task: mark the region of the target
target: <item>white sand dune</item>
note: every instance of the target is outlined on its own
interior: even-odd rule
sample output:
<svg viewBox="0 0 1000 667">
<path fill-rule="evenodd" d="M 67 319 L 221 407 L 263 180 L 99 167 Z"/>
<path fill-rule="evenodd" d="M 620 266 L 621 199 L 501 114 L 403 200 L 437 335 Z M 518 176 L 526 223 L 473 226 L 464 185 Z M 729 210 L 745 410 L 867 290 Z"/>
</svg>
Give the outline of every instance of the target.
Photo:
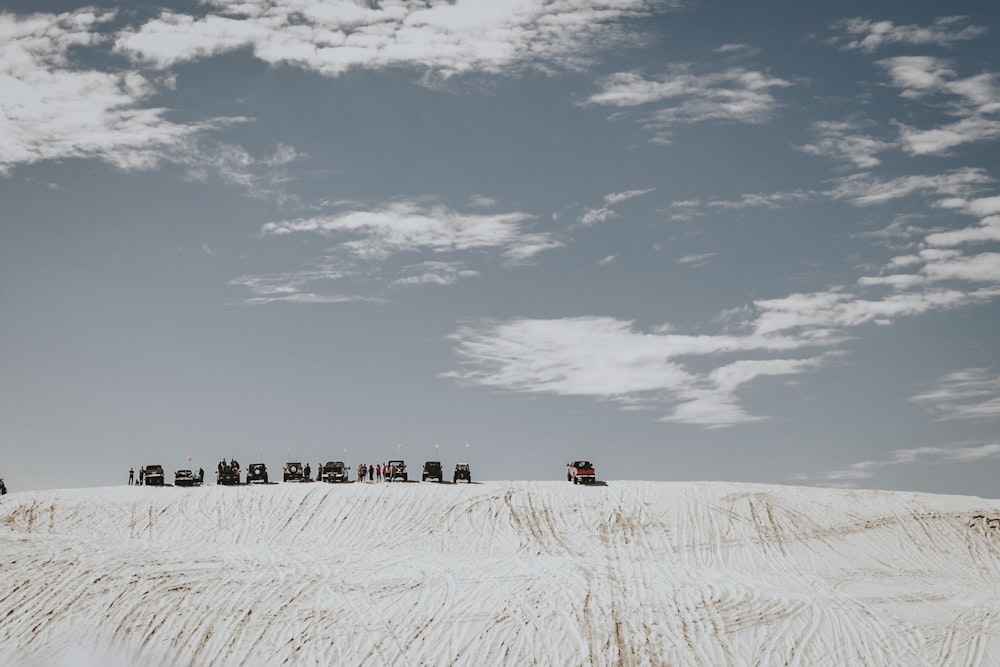
<svg viewBox="0 0 1000 667">
<path fill-rule="evenodd" d="M 952 496 L 717 483 L 612 482 L 592 489 L 554 482 L 491 482 L 477 485 L 393 484 L 288 484 L 257 487 L 191 489 L 124 487 L 11 494 L 0 499 L 0 663 L 7 665 L 495 665 L 1000 665 L 1000 501 Z"/>
</svg>

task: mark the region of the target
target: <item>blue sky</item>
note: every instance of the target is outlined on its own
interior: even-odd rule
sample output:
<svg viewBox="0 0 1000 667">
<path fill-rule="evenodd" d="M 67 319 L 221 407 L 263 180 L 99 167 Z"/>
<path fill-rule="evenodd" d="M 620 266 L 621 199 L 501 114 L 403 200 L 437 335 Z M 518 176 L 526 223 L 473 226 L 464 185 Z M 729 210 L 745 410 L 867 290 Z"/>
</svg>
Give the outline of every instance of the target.
<svg viewBox="0 0 1000 667">
<path fill-rule="evenodd" d="M 725 480 L 885 488 L 995 496 L 1000 463 L 1000 365 L 996 332 L 1000 317 L 1000 51 L 1000 9 L 987 2 L 913 3 L 644 2 L 639 0 L 315 2 L 210 0 L 126 7 L 9 1 L 0 17 L 0 470 L 12 489 L 121 483 L 129 466 L 210 467 L 222 456 L 269 463 L 342 459 L 352 465 L 391 458 L 469 460 L 479 479 L 558 479 L 566 460 L 583 455 L 608 479 Z"/>
</svg>

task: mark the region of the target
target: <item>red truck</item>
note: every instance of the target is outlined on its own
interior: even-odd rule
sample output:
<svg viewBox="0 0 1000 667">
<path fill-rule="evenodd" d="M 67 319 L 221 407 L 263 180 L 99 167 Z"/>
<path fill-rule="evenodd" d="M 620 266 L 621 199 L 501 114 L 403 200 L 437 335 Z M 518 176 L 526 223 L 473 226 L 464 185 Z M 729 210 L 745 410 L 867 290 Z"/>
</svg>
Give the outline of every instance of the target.
<svg viewBox="0 0 1000 667">
<path fill-rule="evenodd" d="M 589 461 L 583 460 L 576 460 L 567 464 L 567 481 L 571 481 L 575 484 L 594 484 L 596 481 L 596 476 L 593 465 Z"/>
</svg>

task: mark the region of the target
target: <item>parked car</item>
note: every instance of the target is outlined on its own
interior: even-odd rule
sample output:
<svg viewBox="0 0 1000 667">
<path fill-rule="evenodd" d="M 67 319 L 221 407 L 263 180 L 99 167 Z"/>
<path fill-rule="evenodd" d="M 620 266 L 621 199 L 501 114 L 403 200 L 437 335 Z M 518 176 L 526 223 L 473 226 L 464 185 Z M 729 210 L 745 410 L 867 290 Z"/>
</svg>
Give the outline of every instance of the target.
<svg viewBox="0 0 1000 667">
<path fill-rule="evenodd" d="M 584 484 L 595 484 L 596 478 L 594 468 L 591 462 L 584 460 L 576 460 L 567 464 L 567 481 L 571 481 L 575 484 L 583 483 Z"/>
<path fill-rule="evenodd" d="M 422 475 L 422 481 L 433 480 L 439 482 L 443 481 L 442 465 L 440 461 L 426 461 L 423 466 Z"/>
<path fill-rule="evenodd" d="M 404 481 L 408 481 L 408 475 L 406 471 L 406 466 L 404 461 L 400 460 L 390 460 L 387 465 L 389 472 L 386 478 L 387 481 L 395 481 L 399 480 Z"/>
<path fill-rule="evenodd" d="M 297 482 L 301 482 L 304 480 L 303 465 L 299 462 L 287 462 L 283 468 L 283 481 L 288 482 L 292 481 Z"/>
<path fill-rule="evenodd" d="M 471 473 L 469 463 L 457 463 L 455 469 L 453 479 L 453 483 L 456 483 L 461 480 L 471 483 Z"/>
<path fill-rule="evenodd" d="M 164 486 L 164 471 L 162 465 L 146 465 L 145 468 L 144 484 L 147 486 Z"/>
<path fill-rule="evenodd" d="M 349 481 L 348 468 L 342 461 L 330 461 L 320 467 L 320 480 L 324 482 L 333 483 L 345 482 Z"/>
<path fill-rule="evenodd" d="M 194 486 L 198 483 L 198 479 L 191 470 L 184 469 L 186 470 L 179 470 L 175 471 L 175 478 L 174 485 L 180 487 L 190 487 Z"/>
<path fill-rule="evenodd" d="M 258 483 L 268 484 L 268 475 L 266 465 L 262 463 L 254 463 L 249 465 L 247 473 L 246 482 L 247 484 Z"/>
</svg>

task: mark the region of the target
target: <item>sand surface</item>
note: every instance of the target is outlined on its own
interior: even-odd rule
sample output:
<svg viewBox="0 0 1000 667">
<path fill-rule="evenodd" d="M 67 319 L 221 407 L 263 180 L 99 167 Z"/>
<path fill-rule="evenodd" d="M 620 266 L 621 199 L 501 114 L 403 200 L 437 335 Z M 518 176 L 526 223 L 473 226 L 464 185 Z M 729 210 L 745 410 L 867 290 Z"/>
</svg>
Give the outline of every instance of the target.
<svg viewBox="0 0 1000 667">
<path fill-rule="evenodd" d="M 488 482 L 480 484 L 284 484 L 249 487 L 157 488 L 123 487 L 16 493 L 0 498 L 0 662 L 6 665 L 534 665 L 1000 665 L 1000 501 L 969 497 L 721 483 L 622 482 L 586 488 L 562 482 Z"/>
</svg>

